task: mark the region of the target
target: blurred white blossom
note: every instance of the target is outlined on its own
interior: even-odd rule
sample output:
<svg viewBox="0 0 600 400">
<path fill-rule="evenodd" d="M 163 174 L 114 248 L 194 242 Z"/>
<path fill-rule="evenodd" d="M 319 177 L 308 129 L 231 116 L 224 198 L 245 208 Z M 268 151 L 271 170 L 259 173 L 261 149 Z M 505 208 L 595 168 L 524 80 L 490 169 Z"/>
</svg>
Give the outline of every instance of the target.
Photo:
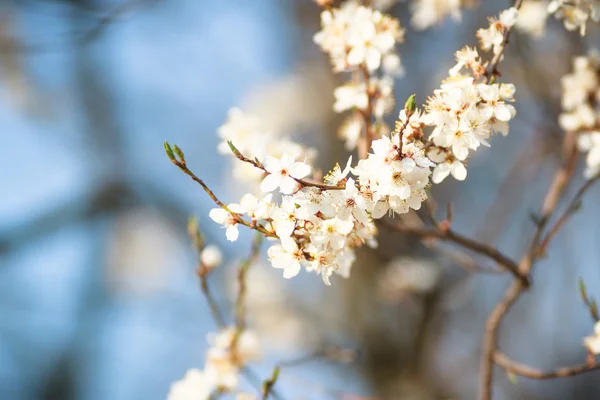
<svg viewBox="0 0 600 400">
<path fill-rule="evenodd" d="M 441 277 L 441 271 L 439 266 L 435 264 L 430 260 L 423 258 L 400 257 L 391 260 L 378 279 L 378 290 L 380 295 L 385 299 L 391 301 L 396 301 L 402 299 L 408 294 L 427 294 L 435 289 Z"/>
<path fill-rule="evenodd" d="M 537 38 L 541 37 L 545 32 L 546 24 L 548 16 L 548 10 L 547 12 L 548 5 L 546 1 L 532 0 L 525 0 L 522 4 L 519 10 L 519 13 L 515 27 L 520 31 L 527 33 Z"/>
<path fill-rule="evenodd" d="M 411 6 L 413 15 L 412 16 L 411 23 L 414 28 L 418 30 L 422 30 L 441 23 L 446 17 L 450 16 L 454 21 L 461 21 L 461 7 L 465 1 L 459 0 L 414 0 Z"/>
<path fill-rule="evenodd" d="M 479 38 L 482 50 L 486 51 L 493 50 L 494 55 L 500 51 L 501 45 L 503 42 L 505 31 L 516 24 L 519 11 L 513 7 L 501 12 L 498 18 L 489 18 L 490 26 L 487 28 L 482 28 L 477 31 L 477 37 Z"/>
<path fill-rule="evenodd" d="M 314 36 L 314 40 L 323 50 L 329 54 L 335 72 L 351 70 L 361 65 L 365 66 L 370 71 L 374 71 L 380 67 L 383 56 L 393 52 L 396 44 L 403 41 L 404 31 L 401 27 L 399 21 L 390 16 L 361 5 L 355 1 L 347 1 L 339 8 L 324 10 L 321 15 L 321 23 L 322 29 Z"/>
<path fill-rule="evenodd" d="M 589 352 L 595 355 L 600 355 L 600 322 L 596 322 L 594 326 L 594 334 L 590 336 L 584 337 L 584 344 Z"/>
<path fill-rule="evenodd" d="M 600 173 L 600 81 L 599 77 L 600 71 L 600 56 L 595 52 L 591 52 L 589 56 L 576 57 L 573 62 L 573 72 L 562 77 L 561 81 L 562 89 L 562 105 L 563 111 L 559 116 L 559 123 L 562 128 L 568 131 L 577 133 L 578 146 L 581 152 L 586 152 L 586 164 L 585 177 L 590 178 Z"/>
<path fill-rule="evenodd" d="M 284 136 L 272 131 L 265 130 L 257 117 L 246 114 L 234 107 L 229 112 L 227 121 L 219 128 L 218 133 L 222 140 L 218 146 L 219 153 L 230 155 L 234 160 L 233 176 L 240 181 L 252 187 L 257 187 L 263 177 L 263 172 L 249 164 L 239 162 L 233 155 L 227 142 L 231 141 L 239 151 L 251 159 L 256 158 L 262 162 L 268 157 L 281 157 L 284 153 L 293 154 L 310 162 L 316 157 L 316 150 L 297 143 Z"/>
<path fill-rule="evenodd" d="M 189 369 L 183 379 L 182 379 L 173 383 L 167 396 L 167 400 L 208 400 L 216 386 L 215 377 L 208 373 L 202 371 L 198 369 Z"/>
<path fill-rule="evenodd" d="M 570 31 L 579 30 L 580 35 L 584 37 L 588 20 L 590 19 L 596 22 L 600 21 L 600 0 L 552 0 L 548 6 L 548 12 L 555 15 L 556 18 L 563 20 L 565 28 Z"/>
<path fill-rule="evenodd" d="M 222 254 L 219 248 L 215 245 L 208 245 L 201 250 L 200 256 L 200 260 L 203 265 L 208 268 L 211 269 L 218 267 L 222 261 Z"/>
</svg>

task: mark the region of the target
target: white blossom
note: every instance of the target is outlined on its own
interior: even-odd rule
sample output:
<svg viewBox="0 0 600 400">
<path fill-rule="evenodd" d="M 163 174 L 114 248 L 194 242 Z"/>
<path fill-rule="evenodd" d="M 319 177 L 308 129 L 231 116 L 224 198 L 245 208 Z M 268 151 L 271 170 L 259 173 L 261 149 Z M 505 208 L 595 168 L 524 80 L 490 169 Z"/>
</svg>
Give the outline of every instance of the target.
<svg viewBox="0 0 600 400">
<path fill-rule="evenodd" d="M 215 378 L 211 373 L 207 373 L 197 369 L 189 369 L 183 379 L 173 383 L 167 396 L 167 400 L 207 400 L 210 398 L 211 394 L 216 388 L 216 382 Z"/>
<path fill-rule="evenodd" d="M 302 179 L 311 173 L 311 166 L 302 162 L 297 162 L 294 157 L 284 154 L 280 158 L 268 157 L 265 161 L 264 166 L 268 174 L 261 183 L 260 187 L 263 192 L 270 192 L 279 187 L 282 194 L 291 194 L 297 186 L 297 181 L 294 179 Z"/>
<path fill-rule="evenodd" d="M 478 82 L 485 70 L 476 50 L 468 47 L 456 53 L 458 63 L 450 71 L 450 77 L 443 82 L 440 88 L 435 90 L 433 96 L 428 99 L 424 121 L 434 128 L 429 138 L 438 149 L 429 150 L 428 154 L 437 163 L 443 163 L 434 172 L 434 183 L 440 182 L 450 173 L 459 180 L 466 178 L 466 170 L 461 162 L 467 159 L 470 152 L 478 149 L 480 145 L 489 146 L 488 140 L 492 134 L 498 132 L 504 135 L 508 134 L 508 123 L 516 114 L 515 108 L 509 103 L 514 101 L 515 88 L 513 84 Z"/>
<path fill-rule="evenodd" d="M 240 205 L 244 213 L 248 215 L 252 220 L 256 221 L 268 218 L 270 214 L 273 207 L 272 199 L 273 195 L 270 192 L 261 199 L 247 192 L 240 200 Z"/>
<path fill-rule="evenodd" d="M 274 268 L 283 269 L 283 274 L 284 278 L 289 279 L 298 275 L 301 269 L 301 260 L 303 260 L 304 256 L 294 240 L 287 238 L 281 241 L 282 245 L 274 245 L 269 248 L 268 251 L 269 260 Z"/>
<path fill-rule="evenodd" d="M 433 171 L 432 178 L 432 182 L 437 184 L 442 182 L 448 175 L 452 174 L 453 177 L 458 180 L 461 181 L 465 180 L 467 175 L 467 171 L 462 162 L 456 160 L 452 162 L 446 161 L 442 163 L 437 164 Z"/>
<path fill-rule="evenodd" d="M 380 139 L 373 141 L 372 146 L 373 153 L 369 154 L 367 159 L 361 160 L 353 171 L 358 177 L 361 187 L 368 191 L 367 209 L 375 219 L 380 218 L 389 211 L 402 214 L 407 212 L 410 208 L 419 209 L 422 201 L 427 197 L 424 189 L 429 182 L 430 171 L 429 167 L 432 165 L 422 152 L 415 151 L 406 158 L 404 153 L 400 154 L 400 139 L 398 133 L 389 137 L 385 136 Z"/>
<path fill-rule="evenodd" d="M 343 183 L 347 181 L 347 177 L 351 169 L 352 161 L 352 156 L 350 156 L 348 160 L 344 169 L 342 170 L 338 162 L 329 174 L 324 178 L 325 182 L 331 185 L 337 185 Z"/>
<path fill-rule="evenodd" d="M 351 151 L 356 148 L 364 128 L 364 120 L 360 114 L 354 113 L 346 118 L 342 123 L 338 131 L 338 137 L 344 140 L 346 150 Z"/>
<path fill-rule="evenodd" d="M 213 378 L 218 389 L 230 391 L 236 389 L 238 385 L 240 368 L 251 362 L 259 360 L 261 356 L 260 344 L 256 335 L 253 331 L 249 330 L 238 332 L 236 328 L 231 327 L 223 330 L 215 335 L 209 335 L 208 340 L 211 345 L 207 352 L 206 357 L 205 371 Z M 235 337 L 235 350 L 233 347 Z"/>
<path fill-rule="evenodd" d="M 477 35 L 480 41 L 482 50 L 486 51 L 493 50 L 494 55 L 499 52 L 504 39 L 504 35 L 507 30 L 516 24 L 518 15 L 518 10 L 514 7 L 513 7 L 501 12 L 498 18 L 489 18 L 490 26 L 486 29 L 481 28 L 477 31 Z"/>
<path fill-rule="evenodd" d="M 209 217 L 214 221 L 218 223 L 223 225 L 224 228 L 226 228 L 226 238 L 230 241 L 236 241 L 239 235 L 239 231 L 237 225 L 238 221 L 231 213 L 226 210 L 222 208 L 213 208 L 209 213 Z M 238 204 L 228 204 L 228 209 L 234 213 L 240 213 L 244 212 L 243 208 Z"/>
<path fill-rule="evenodd" d="M 594 334 L 590 336 L 584 338 L 584 344 L 587 349 L 591 354 L 598 355 L 600 354 L 600 322 L 596 322 L 594 326 Z"/>
<path fill-rule="evenodd" d="M 359 83 L 351 82 L 341 86 L 337 87 L 334 91 L 335 102 L 333 106 L 334 111 L 338 113 L 353 109 L 366 110 L 370 98 L 368 97 L 365 83 Z"/>
</svg>

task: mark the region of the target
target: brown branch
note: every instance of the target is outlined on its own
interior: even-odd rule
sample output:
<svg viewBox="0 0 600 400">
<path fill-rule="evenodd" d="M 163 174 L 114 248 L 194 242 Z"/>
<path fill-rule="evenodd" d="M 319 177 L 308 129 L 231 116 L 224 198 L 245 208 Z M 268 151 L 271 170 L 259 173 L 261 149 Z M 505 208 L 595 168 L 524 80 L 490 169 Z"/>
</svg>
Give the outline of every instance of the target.
<svg viewBox="0 0 600 400">
<path fill-rule="evenodd" d="M 515 361 L 504 354 L 497 351 L 494 354 L 494 362 L 508 372 L 531 379 L 542 380 L 575 376 L 600 369 L 600 363 L 595 363 L 590 365 L 584 364 L 568 367 L 563 367 L 548 371 L 543 371 Z"/>
<path fill-rule="evenodd" d="M 574 133 L 567 133 L 563 142 L 563 154 L 567 154 L 567 161 L 556 172 L 546 194 L 542 207 L 542 212 L 537 221 L 537 227 L 530 245 L 521 259 L 519 265 L 519 272 L 525 276 L 529 276 L 532 268 L 539 255 L 536 250 L 539 244 L 546 226 L 563 196 L 566 188 L 576 169 L 578 154 L 574 141 L 575 137 Z M 484 400 L 492 400 L 492 387 L 494 356 L 497 346 L 498 329 L 504 317 L 519 298 L 522 293 L 527 289 L 522 280 L 515 280 L 506 291 L 503 297 L 490 314 L 486 322 L 485 331 L 483 340 L 481 360 L 480 392 L 479 399 Z"/>
<path fill-rule="evenodd" d="M 422 239 L 436 239 L 451 242 L 459 245 L 462 247 L 484 256 L 494 261 L 500 266 L 514 275 L 525 287 L 529 287 L 529 279 L 527 275 L 519 272 L 518 265 L 511 259 L 495 248 L 487 244 L 478 242 L 455 232 L 448 227 L 444 229 L 434 228 L 419 228 L 401 224 L 394 223 L 384 220 L 383 223 L 390 228 L 398 232 L 410 234 L 418 237 Z"/>
</svg>

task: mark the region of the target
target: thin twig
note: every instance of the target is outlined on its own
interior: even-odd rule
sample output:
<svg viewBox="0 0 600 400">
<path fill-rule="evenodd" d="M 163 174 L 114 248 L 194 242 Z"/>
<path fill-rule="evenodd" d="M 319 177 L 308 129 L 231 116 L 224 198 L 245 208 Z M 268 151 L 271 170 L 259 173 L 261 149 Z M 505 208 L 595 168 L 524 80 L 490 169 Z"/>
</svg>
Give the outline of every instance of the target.
<svg viewBox="0 0 600 400">
<path fill-rule="evenodd" d="M 262 381 L 258 374 L 252 369 L 246 366 L 241 369 L 241 374 L 245 377 L 248 382 L 258 390 L 262 392 Z M 272 387 L 269 394 L 276 400 L 283 400 L 280 394 Z"/>
<path fill-rule="evenodd" d="M 305 187 L 315 187 L 324 190 L 344 190 L 346 185 L 329 185 L 321 183 L 306 179 L 301 179 L 290 177 L 300 184 Z M 232 152 L 238 159 L 264 171 L 264 172 L 268 173 L 268 172 L 262 163 L 257 159 L 251 159 L 242 154 L 233 144 L 232 142 L 228 142 L 230 148 Z"/>
<path fill-rule="evenodd" d="M 569 377 L 582 374 L 600 369 L 600 363 L 595 363 L 590 365 L 584 364 L 568 367 L 563 367 L 548 371 L 543 371 L 515 361 L 504 354 L 497 351 L 494 354 L 494 362 L 508 372 L 531 379 L 541 380 L 558 378 Z"/>
<path fill-rule="evenodd" d="M 274 367 L 271 377 L 263 382 L 262 387 L 262 400 L 265 400 L 272 394 L 279 375 L 280 369 L 279 365 Z"/>
<path fill-rule="evenodd" d="M 211 271 L 212 270 L 202 263 L 200 255 L 204 247 L 204 240 L 198 228 L 198 223 L 196 218 L 193 217 L 188 220 L 188 233 L 197 252 L 198 256 L 198 266 L 196 272 L 200 280 L 200 287 L 202 292 L 206 299 L 214 321 L 219 328 L 222 329 L 226 326 L 225 320 L 223 314 L 210 289 L 208 282 L 208 277 Z"/>
<path fill-rule="evenodd" d="M 504 33 L 502 42 L 499 49 L 497 53 L 495 53 L 485 73 L 486 80 L 489 80 L 501 75 L 498 70 L 498 66 L 501 60 L 507 44 L 509 43 L 510 37 L 512 31 L 512 27 L 507 27 Z M 524 0 L 516 0 L 513 7 L 519 10 Z"/>
<path fill-rule="evenodd" d="M 582 301 L 587 308 L 593 321 L 596 322 L 600 321 L 600 316 L 598 312 L 598 306 L 596 300 L 588 295 L 586 286 L 584 281 L 580 277 L 579 282 L 579 286 L 580 296 Z"/>
<path fill-rule="evenodd" d="M 452 242 L 481 255 L 485 256 L 490 259 L 497 262 L 499 266 L 511 273 L 522 282 L 526 288 L 529 284 L 529 280 L 528 276 L 519 272 L 518 264 L 495 248 L 487 244 L 478 242 L 455 232 L 447 226 L 443 230 L 438 228 L 418 228 L 402 224 L 394 223 L 384 220 L 383 224 L 396 231 L 413 235 L 423 239 L 429 239 L 433 238 L 439 240 Z"/>
<path fill-rule="evenodd" d="M 226 326 L 225 320 L 221 311 L 212 293 L 208 284 L 208 275 L 204 273 L 199 273 L 200 281 L 201 285 L 200 286 L 203 294 L 206 298 L 214 320 L 218 327 L 221 329 L 225 328 Z"/>
<path fill-rule="evenodd" d="M 268 230 L 262 225 L 246 221 L 241 215 L 232 211 L 227 205 L 220 201 L 211 189 L 187 167 L 183 153 L 177 146 L 173 146 L 174 152 L 166 141 L 164 145 L 167 155 L 172 163 L 193 180 L 198 183 L 209 196 L 215 204 L 225 210 L 234 218 L 236 222 L 249 228 L 257 231 L 261 233 L 266 237 L 278 237 L 275 233 Z M 179 158 L 175 157 L 174 151 L 176 153 Z"/>
</svg>

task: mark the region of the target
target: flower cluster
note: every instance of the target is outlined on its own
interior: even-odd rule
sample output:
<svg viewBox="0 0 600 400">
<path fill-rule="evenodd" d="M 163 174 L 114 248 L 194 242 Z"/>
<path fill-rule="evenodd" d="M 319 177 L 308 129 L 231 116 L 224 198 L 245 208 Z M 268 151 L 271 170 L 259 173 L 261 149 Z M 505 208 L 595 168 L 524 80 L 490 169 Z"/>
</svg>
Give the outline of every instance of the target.
<svg viewBox="0 0 600 400">
<path fill-rule="evenodd" d="M 394 108 L 393 89 L 393 78 L 404 74 L 400 58 L 394 50 L 397 43 L 403 42 L 404 31 L 401 27 L 399 21 L 384 13 L 361 5 L 354 1 L 348 1 L 339 8 L 334 8 L 323 11 L 321 15 L 322 30 L 314 36 L 314 40 L 330 57 L 335 72 L 352 71 L 356 72 L 352 80 L 335 89 L 334 94 L 335 98 L 334 111 L 339 113 L 353 111 L 342 124 L 338 132 L 339 136 L 344 139 L 348 150 L 354 150 L 362 132 L 367 129 L 366 118 L 374 117 L 376 122 L 369 133 L 377 137 L 389 131 L 382 118 Z"/>
<path fill-rule="evenodd" d="M 343 171 L 338 164 L 322 183 L 306 180 L 312 170 L 306 159 L 297 162 L 300 155 L 283 154 L 279 157 L 267 157 L 263 164 L 258 160 L 249 159 L 230 143 L 228 145 L 235 155 L 258 171 L 263 178 L 259 188 L 268 194 L 262 199 L 248 193 L 237 203 L 211 210 L 210 217 L 225 227 L 227 238 L 233 242 L 238 236 L 238 224 L 242 223 L 280 242 L 269 248 L 268 255 L 273 267 L 283 269 L 284 278 L 295 277 L 303 268 L 321 275 L 326 284 L 330 284 L 329 278 L 334 273 L 347 277 L 355 257 L 355 248 L 367 244 L 375 246 L 376 229 L 373 220 L 393 213 L 404 214 L 411 209 L 418 210 L 427 198 L 426 190 L 431 182 L 440 183 L 451 174 L 458 180 L 465 180 L 467 173 L 464 162 L 472 150 L 477 150 L 481 144 L 489 146 L 487 141 L 494 132 L 508 134 L 508 123 L 515 115 L 515 108 L 507 102 L 513 101 L 514 85 L 488 82 L 486 71 L 487 64 L 483 63 L 476 49 L 468 48 L 456 52 L 457 64 L 449 71 L 450 75 L 428 100 L 425 112 L 417 110 L 412 96 L 401 112 L 394 131 L 389 136 L 384 132 L 371 142 L 371 151 L 353 167 L 351 157 Z M 361 110 L 374 100 L 363 93 L 370 90 L 359 85 L 337 88 L 334 108 L 339 111 L 355 108 Z M 511 9 L 503 12 L 498 20 L 492 20 L 488 32 L 504 32 L 505 27 L 511 26 L 508 20 L 516 18 L 516 9 Z M 283 195 L 279 203 L 273 202 L 273 192 L 277 190 Z M 426 127 L 434 127 L 428 137 L 425 133 Z M 383 102 L 380 107 L 385 110 L 391 107 Z M 361 128 L 353 127 L 357 138 Z M 351 171 L 356 180 L 348 175 Z"/>
<path fill-rule="evenodd" d="M 485 66 L 481 60 L 476 49 L 466 47 L 456 53 L 458 63 L 449 71 L 450 75 L 428 100 L 424 120 L 428 124 L 435 127 L 429 138 L 434 146 L 429 148 L 428 155 L 437 165 L 434 171 L 433 182 L 438 183 L 451 173 L 457 180 L 465 180 L 466 171 L 462 163 L 469 155 L 470 151 L 477 150 L 481 144 L 489 146 L 488 140 L 492 134 L 499 132 L 504 135 L 508 134 L 508 123 L 516 113 L 515 108 L 507 102 L 513 102 L 515 87 L 511 84 L 485 82 Z"/>
<path fill-rule="evenodd" d="M 428 185 L 431 172 L 430 167 L 435 166 L 425 154 L 424 150 L 419 145 L 419 141 L 408 141 L 412 136 L 408 133 L 405 138 L 400 132 L 396 131 L 389 137 L 385 136 L 372 142 L 372 151 L 367 158 L 359 161 L 357 167 L 352 170 L 357 175 L 365 201 L 366 208 L 371 214 L 373 218 L 380 218 L 389 212 L 403 214 L 408 212 L 410 208 L 418 210 L 427 196 L 425 189 Z M 419 114 L 411 114 L 408 125 L 419 126 L 421 123 Z M 404 110 L 400 115 L 399 127 L 403 126 L 406 119 L 406 114 Z"/>
<path fill-rule="evenodd" d="M 563 20 L 565 28 L 570 31 L 579 30 L 580 35 L 584 36 L 586 32 L 586 26 L 589 19 L 591 19 L 596 22 L 600 21 L 600 0 L 552 0 L 548 6 L 548 12 L 555 15 L 556 18 Z"/>
<path fill-rule="evenodd" d="M 314 36 L 314 41 L 330 56 L 334 71 L 339 72 L 353 70 L 362 64 L 370 71 L 376 71 L 381 65 L 383 60 L 389 57 L 397 57 L 394 52 L 395 45 L 403 40 L 404 31 L 400 26 L 399 21 L 383 13 L 361 5 L 354 1 L 348 1 L 339 8 L 324 10 L 321 15 L 322 30 Z"/>
<path fill-rule="evenodd" d="M 487 28 L 482 28 L 477 31 L 477 36 L 479 39 L 482 50 L 486 51 L 493 50 L 494 55 L 500 52 L 501 46 L 504 40 L 504 36 L 505 32 L 517 23 L 518 10 L 513 7 L 500 13 L 499 18 L 489 18 L 490 26 Z"/>
<path fill-rule="evenodd" d="M 586 162 L 587 166 L 585 173 L 586 178 L 591 178 L 600 172 L 600 57 L 597 53 L 593 53 L 588 56 L 575 57 L 573 64 L 573 72 L 564 76 L 561 80 L 562 90 L 562 104 L 563 112 L 559 117 L 559 124 L 564 130 L 578 133 L 578 146 L 581 151 L 587 152 Z"/>
<path fill-rule="evenodd" d="M 268 221 L 280 242 L 268 248 L 268 255 L 273 267 L 283 269 L 283 277 L 288 278 L 296 276 L 303 267 L 322 276 L 323 281 L 329 286 L 330 276 L 335 273 L 347 278 L 355 258 L 354 248 L 367 243 L 372 246 L 376 245 L 375 239 L 376 228 L 366 212 L 363 198 L 352 178 L 347 178 L 350 167 L 351 158 L 343 172 L 338 165 L 325 180 L 335 185 L 336 189 L 329 190 L 311 186 L 304 186 L 291 195 L 284 195 L 280 204 L 272 207 Z M 276 174 L 271 174 L 264 179 L 269 180 Z M 282 187 L 280 192 L 286 194 Z"/>
<path fill-rule="evenodd" d="M 244 113 L 237 108 L 233 108 L 229 112 L 227 120 L 218 130 L 219 137 L 223 140 L 218 144 L 218 151 L 222 154 L 232 154 L 227 143 L 228 142 L 234 142 L 243 153 L 252 158 L 256 158 L 263 160 L 268 156 L 280 157 L 283 153 L 290 152 L 296 154 L 311 161 L 316 157 L 316 150 L 302 145 L 293 141 L 288 137 L 263 129 L 258 118 Z M 247 164 L 244 163 L 234 162 L 233 176 L 243 182 L 260 182 L 262 175 L 261 171 Z"/>
<path fill-rule="evenodd" d="M 182 380 L 173 383 L 168 395 L 167 400 L 186 400 L 190 399 L 201 400 L 208 400 L 214 391 L 234 391 L 238 385 L 239 372 L 246 364 L 260 359 L 260 348 L 257 336 L 251 331 L 239 331 L 235 328 L 227 328 L 217 334 L 209 337 L 209 342 L 211 346 L 207 352 L 204 370 L 190 369 Z"/>
<path fill-rule="evenodd" d="M 376 245 L 374 238 L 377 230 L 366 211 L 365 202 L 353 179 L 347 177 L 350 170 L 351 157 L 344 171 L 338 166 L 325 178 L 330 185 L 320 184 L 313 185 L 301 180 L 310 173 L 311 167 L 303 162 L 295 161 L 295 157 L 285 154 L 279 158 L 269 157 L 262 166 L 266 174 L 260 186 L 263 192 L 271 192 L 277 190 L 283 195 L 279 204 L 272 201 L 274 194 L 268 193 L 262 200 L 251 194 L 244 195 L 239 203 L 227 205 L 227 209 L 219 207 L 211 210 L 209 216 L 216 222 L 221 224 L 227 229 L 226 235 L 229 240 L 236 241 L 239 234 L 237 225 L 245 214 L 249 217 L 253 227 L 258 227 L 270 237 L 279 239 L 279 243 L 269 248 L 268 254 L 273 267 L 283 269 L 284 278 L 291 278 L 297 275 L 303 267 L 322 276 L 325 283 L 330 285 L 329 278 L 334 272 L 345 277 L 349 276 L 350 268 L 355 258 L 354 248 L 366 243 L 372 246 Z"/>
</svg>

